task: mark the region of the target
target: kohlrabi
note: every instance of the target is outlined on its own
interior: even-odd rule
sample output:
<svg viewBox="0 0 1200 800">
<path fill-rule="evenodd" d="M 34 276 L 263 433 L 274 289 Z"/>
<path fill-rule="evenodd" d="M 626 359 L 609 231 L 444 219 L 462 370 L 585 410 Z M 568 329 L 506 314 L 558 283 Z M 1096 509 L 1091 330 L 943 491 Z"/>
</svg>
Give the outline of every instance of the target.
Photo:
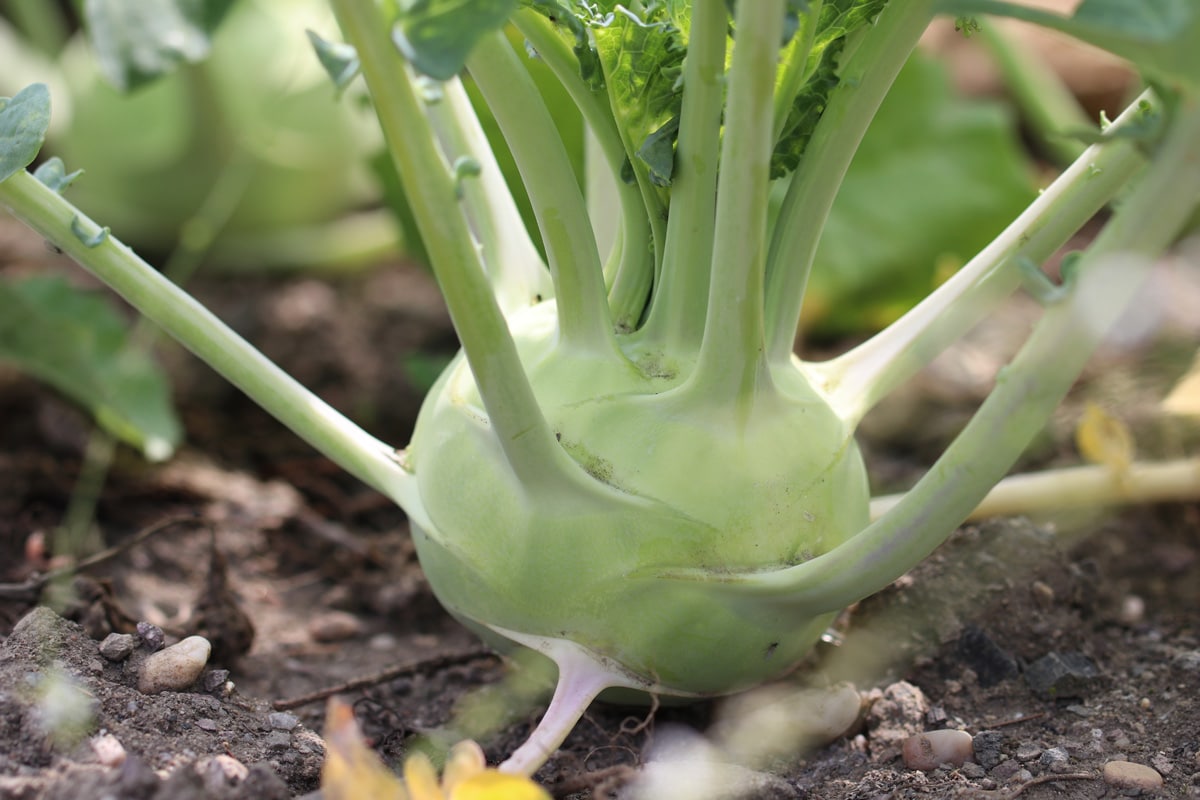
<svg viewBox="0 0 1200 800">
<path fill-rule="evenodd" d="M 1200 10 L 1187 0 L 1134 7 L 1093 0 L 1053 24 L 1136 60 L 1154 86 L 967 266 L 893 326 L 832 362 L 805 363 L 792 354 L 803 294 L 823 225 L 856 147 L 893 80 L 936 11 L 1028 14 L 1003 2 L 908 0 L 662 0 L 621 5 L 571 0 L 436 0 L 402 3 L 330 0 L 348 47 L 321 42 L 324 58 L 342 78 L 361 68 L 463 347 L 425 401 L 410 448 L 399 452 L 370 437 L 311 396 L 24 169 L 36 153 L 46 93 L 34 87 L 19 95 L 25 121 L 4 120 L 0 200 L 332 458 L 405 507 L 430 584 L 449 611 L 499 648 L 531 647 L 557 662 L 560 684 L 540 727 L 504 768 L 531 773 L 554 750 L 595 696 L 608 689 L 693 697 L 734 692 L 791 670 L 840 608 L 881 588 L 931 552 L 998 481 L 1043 424 L 1141 282 L 1147 261 L 1172 243 L 1200 198 Z M 970 424 L 918 485 L 878 521 L 868 520 L 869 488 L 853 429 L 868 409 L 1021 285 L 1043 301 L 1046 314 Z M 582 193 L 546 109 L 500 27 L 510 21 L 571 93 L 615 181 L 620 232 L 610 252 L 599 252 Z M 496 116 L 529 193 L 546 251 L 545 265 L 531 244 L 457 76 L 465 66 Z M 1118 195 L 1119 206 L 1091 247 L 1065 264 L 1061 286 L 1037 267 Z M 783 202 L 768 209 L 773 183 Z"/>
</svg>

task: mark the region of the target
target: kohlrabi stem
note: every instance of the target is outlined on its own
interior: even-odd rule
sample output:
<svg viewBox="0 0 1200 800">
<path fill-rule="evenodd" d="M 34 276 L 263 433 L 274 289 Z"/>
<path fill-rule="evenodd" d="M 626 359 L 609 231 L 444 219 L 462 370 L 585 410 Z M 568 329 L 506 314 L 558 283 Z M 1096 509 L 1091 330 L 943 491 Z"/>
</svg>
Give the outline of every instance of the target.
<svg viewBox="0 0 1200 800">
<path fill-rule="evenodd" d="M 486 270 L 499 306 L 505 315 L 553 296 L 553 288 L 547 268 L 531 238 L 461 81 L 456 77 L 441 84 L 441 99 L 426 104 L 427 115 L 449 161 L 466 157 L 474 159 L 480 170 L 478 176 L 459 182 L 461 202 L 471 229 L 480 245 Z"/>
<path fill-rule="evenodd" d="M 1026 515 L 1057 515 L 1118 505 L 1200 501 L 1200 457 L 1162 462 L 1136 462 L 1120 472 L 1106 465 L 1085 465 L 1010 476 L 998 483 L 969 515 L 967 521 L 1003 516 Z M 871 517 L 876 520 L 900 503 L 904 494 L 873 498 L 871 505 Z"/>
<path fill-rule="evenodd" d="M 782 0 L 760 0 L 738 3 L 735 19 L 735 40 L 728 80 L 728 93 L 718 181 L 708 306 L 701 347 L 695 371 L 686 385 L 714 404 L 740 408 L 768 378 L 764 350 L 763 301 L 770 161 L 774 144 L 772 133 L 774 84 L 781 37 L 784 7 Z"/>
<path fill-rule="evenodd" d="M 867 411 L 981 320 L 997 303 L 1017 288 L 1021 278 L 1015 262 L 1025 258 L 1039 265 L 1068 241 L 1080 228 L 1115 197 L 1146 162 L 1137 145 L 1121 133 L 1140 114 L 1151 97 L 1147 94 L 1133 103 L 1114 123 L 1105 142 L 1092 146 L 1039 195 L 1031 205 L 967 265 L 891 326 L 842 356 L 820 364 L 809 365 L 811 373 L 827 394 L 831 405 L 845 419 L 855 424 Z"/>
<path fill-rule="evenodd" d="M 850 163 L 875 113 L 931 19 L 932 0 L 910 0 L 887 3 L 846 64 L 839 69 L 839 80 L 805 150 L 784 199 L 774 229 L 767 262 L 765 327 L 768 359 L 776 363 L 786 362 L 792 353 L 804 292 L 815 258 L 821 232 Z"/>
<path fill-rule="evenodd" d="M 654 275 L 654 265 L 650 226 L 638 187 L 620 180 L 620 174 L 627 155 L 604 89 L 593 90 L 580 76 L 578 59 L 545 16 L 530 9 L 523 9 L 512 16 L 513 24 L 526 38 L 543 63 L 549 68 L 573 100 L 590 130 L 612 177 L 620 207 L 621 232 L 618 246 L 613 250 L 613 259 L 604 267 L 610 284 L 609 302 L 614 324 L 618 330 L 631 330 L 640 320 Z"/>
<path fill-rule="evenodd" d="M 810 0 L 807 10 L 800 14 L 800 27 L 781 58 L 785 65 L 784 71 L 775 95 L 774 126 L 774 139 L 778 141 L 785 127 L 797 94 L 809 75 L 809 57 L 814 43 L 823 0 Z"/>
<path fill-rule="evenodd" d="M 713 250 L 713 227 L 716 205 L 717 166 L 720 153 L 728 15 L 724 0 L 697 0 L 693 3 L 687 55 L 684 65 L 682 106 L 672 181 L 670 215 L 667 224 L 663 264 L 644 332 L 646 341 L 668 353 L 695 352 L 704 333 Z"/>
<path fill-rule="evenodd" d="M 376 112 L 407 195 L 414 200 L 413 211 L 495 435 L 518 479 L 532 479 L 561 457 L 561 451 L 537 403 L 504 319 L 485 275 L 478 250 L 458 206 L 453 175 L 440 152 L 408 67 L 388 36 L 386 24 L 375 0 L 330 0 L 345 37 L 357 51 Z"/>
<path fill-rule="evenodd" d="M 362 481 L 399 502 L 415 493 L 415 478 L 401 467 L 393 448 L 372 437 L 291 378 L 196 301 L 28 172 L 20 171 L 0 183 L 0 204 L 123 296 L 132 305 L 313 446 Z"/>
<path fill-rule="evenodd" d="M 545 247 L 555 290 L 561 344 L 573 350 L 597 352 L 617 352 L 601 265 L 582 190 L 576 178 L 566 150 L 537 87 L 501 31 L 487 34 L 477 43 L 468 60 L 467 67 L 494 114 L 513 155 L 532 204 Z"/>
<path fill-rule="evenodd" d="M 1200 104 L 1195 97 L 1183 97 L 1152 162 L 1079 263 L 1068 295 L 1048 309 L 1019 354 L 998 374 L 996 386 L 967 426 L 927 473 L 893 509 L 842 546 L 795 567 L 733 578 L 725 585 L 740 591 L 759 592 L 810 614 L 833 611 L 881 589 L 925 557 L 963 521 L 1007 471 L 1044 424 L 1074 382 L 1094 348 L 1131 301 L 1142 284 L 1152 258 L 1169 246 L 1200 202 Z"/>
</svg>

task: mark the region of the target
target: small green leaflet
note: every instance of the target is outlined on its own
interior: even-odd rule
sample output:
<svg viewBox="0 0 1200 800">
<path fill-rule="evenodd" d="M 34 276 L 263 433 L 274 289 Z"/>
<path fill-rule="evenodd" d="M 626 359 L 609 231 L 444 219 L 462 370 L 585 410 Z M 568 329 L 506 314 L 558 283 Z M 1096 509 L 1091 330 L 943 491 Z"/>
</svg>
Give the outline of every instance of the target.
<svg viewBox="0 0 1200 800">
<path fill-rule="evenodd" d="M 1194 86 L 1200 83 L 1200 4 L 1193 0 L 1084 0 L 1070 17 L 1000 0 L 942 0 L 941 10 L 957 14 L 988 14 L 1013 17 L 1057 30 L 1109 51 L 1130 61 L 1153 78 L 1184 82 Z"/>
<path fill-rule="evenodd" d="M 35 170 L 34 177 L 57 194 L 60 194 L 82 174 L 84 170 L 76 170 L 67 174 L 65 166 L 61 158 L 55 156 L 48 159 Z"/>
<path fill-rule="evenodd" d="M 307 30 L 307 35 L 322 66 L 330 77 L 339 93 L 358 75 L 361 65 L 357 52 L 351 44 L 330 42 L 311 30 Z"/>
<path fill-rule="evenodd" d="M 176 68 L 180 63 L 201 61 L 210 51 L 211 36 L 235 0 L 84 0 L 83 15 L 88 36 L 105 77 L 120 90 L 128 91 L 150 82 Z"/>
<path fill-rule="evenodd" d="M 476 42 L 483 36 L 502 27 L 519 6 L 518 0 L 411 0 L 401 4 L 400 13 L 393 29 L 393 40 L 400 51 L 416 70 L 437 80 L 448 80 L 459 74 Z"/>
<path fill-rule="evenodd" d="M 168 382 L 159 367 L 146 355 L 129 346 L 125 325 L 103 297 L 78 290 L 57 276 L 37 276 L 17 281 L 0 281 L 0 358 L 11 362 L 88 409 L 100 426 L 115 437 L 140 449 L 149 460 L 163 460 L 172 454 L 183 434 L 170 402 Z"/>
<path fill-rule="evenodd" d="M 50 96 L 46 85 L 38 83 L 28 86 L 11 98 L 0 98 L 0 182 L 24 169 L 35 159 L 43 143 L 50 122 Z"/>
</svg>

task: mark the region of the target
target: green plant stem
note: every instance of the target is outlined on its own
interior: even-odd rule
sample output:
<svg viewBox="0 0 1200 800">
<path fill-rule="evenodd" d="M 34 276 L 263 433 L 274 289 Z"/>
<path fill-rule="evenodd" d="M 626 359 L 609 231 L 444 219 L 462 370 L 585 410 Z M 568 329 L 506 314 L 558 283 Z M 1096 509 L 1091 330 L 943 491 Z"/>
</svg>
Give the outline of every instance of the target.
<svg viewBox="0 0 1200 800">
<path fill-rule="evenodd" d="M 1147 94 L 1137 100 L 1115 121 L 1105 142 L 1090 147 L 993 241 L 954 276 L 888 328 L 836 359 L 808 366 L 834 408 L 846 420 L 856 422 L 879 401 L 982 319 L 995 305 L 1018 287 L 1022 278 L 1016 264 L 1022 258 L 1040 264 L 1064 245 L 1075 233 L 1127 186 L 1146 161 L 1136 144 L 1121 134 L 1141 112 L 1141 105 L 1152 98 Z"/>
<path fill-rule="evenodd" d="M 693 5 L 687 58 L 684 63 L 684 87 L 671 193 L 671 211 L 668 221 L 660 280 L 645 327 L 645 341 L 669 353 L 695 352 L 703 335 L 708 302 L 709 274 L 713 258 L 713 223 L 716 213 L 716 190 L 721 142 L 727 24 L 727 12 L 724 0 L 697 0 Z"/>
<path fill-rule="evenodd" d="M 818 21 L 822 10 L 823 0 L 810 0 L 807 10 L 800 14 L 800 27 L 781 60 L 785 63 L 786 67 L 775 96 L 774 125 L 774 139 L 778 141 L 785 127 L 797 94 L 809 76 L 809 58 L 815 39 Z"/>
<path fill-rule="evenodd" d="M 472 157 L 480 167 L 480 175 L 460 182 L 461 203 L 471 229 L 480 245 L 486 270 L 502 312 L 506 315 L 553 296 L 553 287 L 545 264 L 531 238 L 461 81 L 456 78 L 441 84 L 442 99 L 426 104 L 427 115 L 447 157 L 451 162 L 460 157 Z"/>
<path fill-rule="evenodd" d="M 91 246 L 72 230 L 73 226 L 87 238 L 101 235 L 101 229 L 69 203 L 24 170 L 0 183 L 0 204 L 122 295 L 128 302 L 206 362 L 288 427 L 352 474 L 398 502 L 410 502 L 415 489 L 414 477 L 402 468 L 393 449 L 362 430 L 295 381 L 202 306 L 113 237 L 107 235 Z"/>
<path fill-rule="evenodd" d="M 1080 261 L 1076 281 L 1067 297 L 1050 307 L 1014 360 L 999 372 L 995 388 L 967 426 L 921 480 L 893 509 L 846 543 L 801 565 L 772 572 L 731 578 L 724 585 L 735 591 L 761 594 L 806 613 L 831 612 L 879 590 L 924 558 L 960 524 L 1003 476 L 1042 427 L 1083 368 L 1092 351 L 1140 288 L 1153 257 L 1170 245 L 1200 200 L 1200 102 L 1189 96 L 1183 99 L 1152 163 Z"/>
<path fill-rule="evenodd" d="M 387 27 L 374 0 L 330 0 L 345 37 L 359 54 L 363 74 L 407 196 L 420 199 L 413 209 L 442 291 L 497 439 L 518 480 L 533 482 L 562 453 L 537 403 L 505 321 L 486 278 L 480 256 L 457 204 L 453 179 L 439 149 L 406 65 L 388 37 Z"/>
<path fill-rule="evenodd" d="M 1070 135 L 1094 129 L 1096 124 L 1089 119 L 1068 88 L 1043 59 L 1014 34 L 1004 29 L 998 20 L 992 19 L 982 29 L 981 36 L 991 52 L 1004 78 L 1004 86 L 1011 92 L 1043 149 L 1060 164 L 1069 164 L 1083 152 L 1085 145 Z"/>
<path fill-rule="evenodd" d="M 1192 502 L 1200 499 L 1200 457 L 1162 462 L 1136 462 L 1119 472 L 1105 465 L 1086 465 L 1011 476 L 999 482 L 967 517 L 967 521 L 1003 516 L 1026 515 L 1049 515 L 1086 509 L 1101 509 L 1109 506 L 1171 502 Z M 871 506 L 872 519 L 880 518 L 903 500 L 903 493 L 873 498 Z"/>
<path fill-rule="evenodd" d="M 510 147 L 529 195 L 542 236 L 555 289 L 561 344 L 574 350 L 617 353 L 601 265 L 582 190 L 574 175 L 567 152 L 533 80 L 518 59 L 501 31 L 483 36 L 467 60 L 468 69 L 491 108 Z"/>
<path fill-rule="evenodd" d="M 638 187 L 623 182 L 619 176 L 627 154 L 604 91 L 593 91 L 580 76 L 578 60 L 545 16 L 526 8 L 513 15 L 513 23 L 564 87 L 580 111 L 593 136 L 611 176 L 620 207 L 621 233 L 618 247 L 614 248 L 614 259 L 604 267 L 610 283 L 609 303 L 615 327 L 619 330 L 629 330 L 637 324 L 642 314 L 653 278 L 654 268 L 650 226 Z"/>
<path fill-rule="evenodd" d="M 721 163 L 737 167 L 722 169 L 719 173 L 709 297 L 701 347 L 696 368 L 686 385 L 710 403 L 739 409 L 770 381 L 764 358 L 763 301 L 769 170 L 773 146 L 772 129 L 774 83 L 784 8 L 782 0 L 758 0 L 737 5 L 736 38 L 731 62 Z"/>
<path fill-rule="evenodd" d="M 787 190 L 775 227 L 767 260 L 766 306 L 767 358 L 774 363 L 785 363 L 791 356 L 806 284 L 815 259 L 821 232 L 848 167 L 868 127 L 898 73 L 916 45 L 931 17 L 932 0 L 912 0 L 887 4 L 840 72 L 840 82 L 833 92 Z"/>
</svg>

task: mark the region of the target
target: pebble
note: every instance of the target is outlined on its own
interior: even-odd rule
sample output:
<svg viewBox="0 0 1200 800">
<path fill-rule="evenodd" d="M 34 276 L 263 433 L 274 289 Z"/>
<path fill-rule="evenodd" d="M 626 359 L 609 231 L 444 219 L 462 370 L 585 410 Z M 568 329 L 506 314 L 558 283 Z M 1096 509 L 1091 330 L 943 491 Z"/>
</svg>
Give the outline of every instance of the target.
<svg viewBox="0 0 1200 800">
<path fill-rule="evenodd" d="M 316 616 L 308 624 L 307 628 L 309 635 L 315 642 L 326 643 L 342 641 L 356 637 L 363 633 L 363 625 L 359 618 L 349 613 L 340 611 L 330 611 Z"/>
<path fill-rule="evenodd" d="M 911 683 L 902 681 L 889 685 L 877 696 L 872 692 L 870 709 L 868 713 L 868 733 L 872 758 L 885 761 L 900 755 L 904 740 L 920 732 L 924 726 L 924 720 L 930 706 L 923 692 Z"/>
<path fill-rule="evenodd" d="M 287 750 L 291 748 L 291 735 L 283 731 L 273 731 L 267 735 L 265 743 L 268 750 Z"/>
<path fill-rule="evenodd" d="M 208 718 L 200 718 L 195 721 L 196 727 L 209 732 L 216 732 L 218 729 L 218 725 L 215 720 Z"/>
<path fill-rule="evenodd" d="M 1076 652 L 1063 653 L 1051 652 L 1028 665 L 1025 673 L 1026 681 L 1034 693 L 1045 699 L 1058 699 L 1083 696 L 1100 679 L 1100 671 L 1094 662 L 1084 654 Z"/>
<path fill-rule="evenodd" d="M 109 633 L 99 646 L 99 653 L 109 661 L 118 662 L 125 660 L 133 651 L 136 645 L 134 635 L 115 633 Z"/>
<path fill-rule="evenodd" d="M 137 622 L 136 629 L 137 633 L 144 646 L 152 652 L 158 651 L 162 649 L 165 643 L 165 635 L 160 627 L 151 623 L 145 621 Z"/>
<path fill-rule="evenodd" d="M 1068 753 L 1063 747 L 1052 747 L 1045 750 L 1039 757 L 1039 764 L 1046 770 L 1053 773 L 1062 773 L 1070 770 L 1069 762 L 1070 758 Z"/>
<path fill-rule="evenodd" d="M 206 692 L 214 692 L 223 687 L 229 678 L 230 672 L 226 669 L 215 669 L 205 673 L 202 685 Z"/>
<path fill-rule="evenodd" d="M 1038 745 L 1031 742 L 1024 742 L 1019 745 L 1015 754 L 1016 759 L 1022 763 L 1031 761 L 1040 757 L 1044 750 Z"/>
<path fill-rule="evenodd" d="M 191 636 L 171 646 L 150 655 L 142 664 L 138 680 L 138 690 L 145 694 L 153 694 L 165 691 L 180 691 L 192 685 L 200 676 L 211 652 L 211 646 L 208 640 L 199 636 Z"/>
<path fill-rule="evenodd" d="M 958 768 L 973 756 L 973 740 L 971 735 L 965 731 L 949 729 L 943 729 L 912 735 L 905 740 L 902 747 L 903 760 L 907 768 L 925 771 L 932 771 L 945 763 Z"/>
<path fill-rule="evenodd" d="M 1132 762 L 1115 760 L 1105 764 L 1103 770 L 1104 781 L 1111 786 L 1122 789 L 1132 789 L 1148 791 L 1152 791 L 1162 788 L 1163 780 L 1160 774 L 1150 767 Z"/>
<path fill-rule="evenodd" d="M 93 737 L 90 741 L 91 747 L 99 763 L 107 767 L 119 767 L 125 762 L 127 754 L 122 744 L 114 735 L 106 733 Z"/>
<path fill-rule="evenodd" d="M 1002 751 L 1003 735 L 1000 731 L 982 731 L 974 736 L 973 743 L 974 760 L 985 769 L 990 770 L 997 766 L 1003 759 Z"/>
<path fill-rule="evenodd" d="M 268 724 L 273 730 L 291 731 L 298 725 L 299 721 L 295 715 L 284 712 L 273 712 L 268 715 Z"/>
<path fill-rule="evenodd" d="M 222 754 L 197 761 L 193 768 L 202 776 L 205 789 L 210 796 L 220 796 L 229 786 L 239 784 L 249 776 L 249 770 L 247 766 L 235 758 L 226 754 Z"/>
</svg>

